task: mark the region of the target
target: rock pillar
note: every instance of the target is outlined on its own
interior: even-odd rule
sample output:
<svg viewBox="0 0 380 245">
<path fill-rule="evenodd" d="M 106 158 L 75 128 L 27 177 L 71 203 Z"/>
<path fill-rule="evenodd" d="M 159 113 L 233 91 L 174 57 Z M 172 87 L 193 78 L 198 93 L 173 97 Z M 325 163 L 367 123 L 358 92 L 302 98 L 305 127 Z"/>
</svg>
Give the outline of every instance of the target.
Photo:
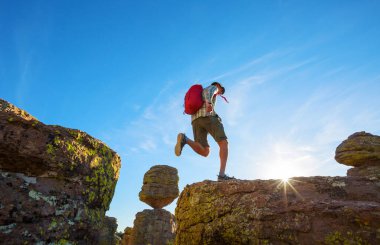
<svg viewBox="0 0 380 245">
<path fill-rule="evenodd" d="M 177 170 L 172 167 L 164 165 L 156 165 L 145 173 L 141 192 L 139 194 L 140 200 L 150 205 L 154 209 L 147 209 L 136 214 L 136 216 L 133 229 L 132 229 L 128 245 L 138 245 L 142 244 L 163 245 L 174 242 L 176 228 L 174 215 L 162 208 L 171 203 L 179 195 L 178 184 L 179 179 Z"/>
</svg>

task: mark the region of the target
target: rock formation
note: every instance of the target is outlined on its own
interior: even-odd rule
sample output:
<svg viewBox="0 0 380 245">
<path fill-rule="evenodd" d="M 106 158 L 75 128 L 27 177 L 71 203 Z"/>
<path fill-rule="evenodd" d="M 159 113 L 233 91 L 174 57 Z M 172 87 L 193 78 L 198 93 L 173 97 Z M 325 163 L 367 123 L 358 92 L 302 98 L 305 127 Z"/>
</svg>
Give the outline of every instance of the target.
<svg viewBox="0 0 380 245">
<path fill-rule="evenodd" d="M 115 220 L 105 220 L 105 213 L 109 207 L 119 175 L 120 164 L 120 157 L 102 142 L 81 131 L 62 127 L 45 125 L 24 111 L 3 100 L 0 100 L 0 240 L 4 244 L 47 244 L 51 243 L 98 244 L 105 239 L 101 237 L 105 227 L 110 227 L 110 222 L 115 224 Z"/>
<path fill-rule="evenodd" d="M 136 216 L 132 233 L 132 244 L 140 244 L 165 245 L 169 242 L 174 241 L 175 232 L 175 220 L 174 215 L 167 211 L 163 209 L 147 209 L 143 211 L 136 214 Z"/>
<path fill-rule="evenodd" d="M 362 132 L 351 136 L 338 147 L 336 153 L 337 161 L 355 167 L 349 170 L 347 177 L 302 177 L 292 178 L 288 184 L 277 180 L 242 180 L 219 182 L 205 181 L 187 186 L 180 195 L 175 213 L 177 224 L 177 232 L 175 244 L 319 244 L 380 244 L 380 163 L 379 136 L 375 136 Z"/>
<path fill-rule="evenodd" d="M 178 184 L 179 179 L 177 169 L 164 165 L 156 165 L 146 172 L 144 176 L 143 184 L 141 192 L 139 194 L 140 200 L 155 208 L 152 210 L 147 209 L 141 212 L 137 213 L 134 222 L 134 226 L 131 230 L 126 228 L 122 245 L 137 245 L 144 244 L 161 245 L 172 243 L 175 237 L 175 220 L 174 215 L 162 208 L 172 202 L 179 195 Z"/>
<path fill-rule="evenodd" d="M 133 229 L 130 227 L 126 227 L 124 230 L 124 232 L 122 236 L 121 245 L 130 245 L 132 242 L 131 238 Z"/>
<path fill-rule="evenodd" d="M 142 189 L 139 194 L 139 199 L 154 208 L 162 208 L 171 203 L 177 198 L 179 194 L 178 183 L 179 179 L 178 176 L 178 172 L 175 168 L 163 165 L 156 165 L 146 172 L 144 176 Z"/>
<path fill-rule="evenodd" d="M 113 245 L 120 244 L 121 240 L 116 234 L 117 228 L 117 222 L 116 218 L 112 217 L 109 217 L 105 216 L 101 229 L 99 230 L 99 234 L 98 243 L 102 245 Z"/>
<path fill-rule="evenodd" d="M 350 136 L 337 147 L 335 157 L 336 161 L 345 165 L 357 167 L 365 167 L 373 165 L 378 166 L 380 162 L 380 137 L 364 132 L 357 132 Z"/>
<path fill-rule="evenodd" d="M 355 166 L 347 171 L 347 175 L 352 177 L 356 176 L 366 178 L 375 181 L 379 181 L 380 175 L 380 136 L 373 135 L 365 132 L 359 132 L 350 136 L 338 146 L 336 150 L 336 154 L 335 158 L 337 162 L 350 166 Z"/>
</svg>

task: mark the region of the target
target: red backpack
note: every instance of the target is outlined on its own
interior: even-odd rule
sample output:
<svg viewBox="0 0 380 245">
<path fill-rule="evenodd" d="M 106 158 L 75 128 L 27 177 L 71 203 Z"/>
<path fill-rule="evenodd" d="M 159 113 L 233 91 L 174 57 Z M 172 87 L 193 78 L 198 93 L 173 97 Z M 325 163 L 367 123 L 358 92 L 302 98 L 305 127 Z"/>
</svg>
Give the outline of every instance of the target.
<svg viewBox="0 0 380 245">
<path fill-rule="evenodd" d="M 202 96 L 203 89 L 202 85 L 198 84 L 191 86 L 189 90 L 187 92 L 184 99 L 184 105 L 185 109 L 184 113 L 191 115 L 195 114 L 202 106 L 204 102 Z"/>
</svg>

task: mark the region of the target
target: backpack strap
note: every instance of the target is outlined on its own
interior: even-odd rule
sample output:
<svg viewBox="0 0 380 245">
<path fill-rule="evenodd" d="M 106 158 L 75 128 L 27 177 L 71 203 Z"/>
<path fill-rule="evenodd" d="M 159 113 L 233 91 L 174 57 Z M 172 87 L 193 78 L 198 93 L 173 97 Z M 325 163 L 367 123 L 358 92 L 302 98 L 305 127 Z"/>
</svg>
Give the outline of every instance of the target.
<svg viewBox="0 0 380 245">
<path fill-rule="evenodd" d="M 230 103 L 229 102 L 226 97 L 220 94 L 218 95 L 224 99 L 226 103 Z"/>
</svg>

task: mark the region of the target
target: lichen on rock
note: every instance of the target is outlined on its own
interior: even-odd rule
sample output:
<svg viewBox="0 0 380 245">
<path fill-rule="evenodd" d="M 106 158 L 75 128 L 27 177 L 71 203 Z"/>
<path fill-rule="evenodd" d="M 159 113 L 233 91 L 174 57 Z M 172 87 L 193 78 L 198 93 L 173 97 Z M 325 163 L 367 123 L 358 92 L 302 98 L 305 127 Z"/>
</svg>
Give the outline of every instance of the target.
<svg viewBox="0 0 380 245">
<path fill-rule="evenodd" d="M 335 157 L 336 161 L 345 165 L 358 167 L 363 166 L 376 165 L 380 166 L 380 136 L 373 135 L 364 131 L 355 133 L 350 136 L 337 147 Z"/>
<path fill-rule="evenodd" d="M 0 215 L 0 226 L 4 227 L 4 232 L 0 232 L 0 240 L 12 244 L 18 244 L 19 240 L 36 244 L 47 241 L 59 244 L 63 242 L 75 244 L 97 244 L 100 238 L 100 231 L 104 225 L 105 213 L 108 209 L 113 196 L 121 165 L 120 157 L 112 150 L 102 142 L 79 130 L 47 125 L 38 121 L 28 113 L 0 99 L 0 198 L 1 202 Z"/>
<path fill-rule="evenodd" d="M 10 121 L 13 121 L 14 116 L 22 118 L 29 121 L 31 120 L 35 121 L 39 121 L 37 119 L 24 110 L 23 110 L 4 100 L 0 98 L 0 111 L 7 112 L 9 112 L 11 116 L 9 117 Z M 10 119 L 11 117 L 12 119 Z"/>
<path fill-rule="evenodd" d="M 337 148 L 337 160 L 341 162 L 355 167 L 349 170 L 347 177 L 303 177 L 291 178 L 288 183 L 277 180 L 236 180 L 220 182 L 210 181 L 205 181 L 189 185 L 182 191 L 178 200 L 175 215 L 177 223 L 177 231 L 175 244 L 262 244 L 380 244 L 380 172 L 377 151 L 379 137 L 365 133 L 357 133 L 350 137 Z"/>
</svg>

